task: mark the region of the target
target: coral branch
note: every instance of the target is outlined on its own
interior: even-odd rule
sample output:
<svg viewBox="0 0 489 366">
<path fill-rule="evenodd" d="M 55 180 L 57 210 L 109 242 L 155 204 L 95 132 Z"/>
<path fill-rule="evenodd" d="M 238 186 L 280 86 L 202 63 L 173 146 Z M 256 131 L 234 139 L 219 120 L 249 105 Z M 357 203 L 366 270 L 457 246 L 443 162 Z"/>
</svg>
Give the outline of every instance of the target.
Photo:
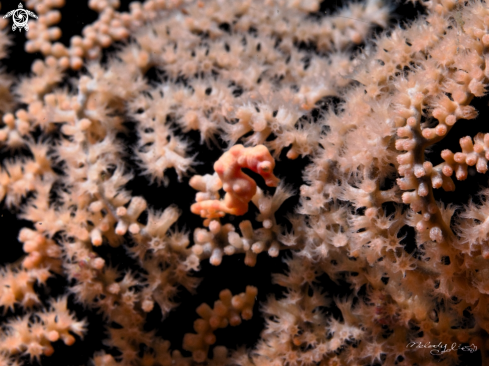
<svg viewBox="0 0 489 366">
<path fill-rule="evenodd" d="M 220 300 L 216 301 L 212 310 L 206 303 L 199 306 L 196 311 L 201 317 L 201 319 L 196 320 L 194 324 L 194 329 L 198 334 L 187 333 L 184 337 L 183 342 L 183 348 L 192 352 L 193 359 L 197 362 L 204 362 L 207 358 L 209 346 L 216 342 L 216 338 L 213 332 L 219 328 L 224 328 L 229 325 L 234 326 L 241 324 L 241 319 L 247 320 L 251 319 L 253 312 L 253 308 L 258 289 L 252 286 L 247 286 L 246 292 L 233 296 L 229 290 L 222 290 L 219 295 Z"/>
</svg>

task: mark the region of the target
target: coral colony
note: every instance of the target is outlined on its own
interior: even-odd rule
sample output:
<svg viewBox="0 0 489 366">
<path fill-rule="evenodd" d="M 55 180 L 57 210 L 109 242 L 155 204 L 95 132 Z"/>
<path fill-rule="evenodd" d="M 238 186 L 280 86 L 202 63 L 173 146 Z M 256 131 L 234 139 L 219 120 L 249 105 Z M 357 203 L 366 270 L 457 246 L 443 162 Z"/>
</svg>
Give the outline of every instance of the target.
<svg viewBox="0 0 489 366">
<path fill-rule="evenodd" d="M 325 15 L 318 0 L 152 0 L 131 3 L 127 11 L 118 11 L 119 0 L 89 0 L 88 5 L 99 17 L 63 45 L 60 23 L 65 0 L 26 0 L 24 6 L 39 17 L 29 20 L 25 52 L 38 54 L 27 75 L 0 74 L 0 139 L 2 149 L 10 154 L 0 169 L 0 196 L 4 206 L 27 224 L 16 233 L 25 255 L 0 270 L 0 365 L 42 364 L 71 345 L 85 342 L 92 324 L 74 306 L 99 314 L 105 325 L 104 346 L 86 357 L 91 365 L 190 366 L 460 365 L 470 352 L 489 363 L 489 188 L 479 189 L 479 198 L 457 206 L 438 200 L 440 190 L 453 191 L 471 175 L 488 172 L 489 135 L 481 132 L 456 136 L 460 143 L 433 155 L 433 147 L 479 114 L 473 104 L 485 95 L 489 77 L 489 4 L 481 0 L 410 0 L 421 10 L 417 19 L 400 25 L 391 19 L 394 5 L 378 0 L 351 2 Z M 273 256 L 287 267 L 280 273 L 269 272 L 263 279 L 282 287 L 280 292 L 261 297 L 259 286 L 250 285 L 231 292 L 216 281 L 217 297 L 186 314 L 195 324 L 184 336 L 170 342 L 147 327 L 149 314 L 159 313 L 163 319 L 175 316 L 182 292 L 198 293 L 204 265 L 221 266 L 231 257 L 243 258 L 231 276 L 238 277 L 242 267 L 259 267 L 259 262 Z M 194 204 L 159 207 L 127 187 L 139 176 L 158 187 L 159 196 L 176 194 L 167 187 L 184 186 L 195 193 Z M 221 328 L 239 327 L 257 317 L 263 320 L 261 335 L 243 347 L 222 347 Z M 12 18 L 0 18 L 0 58 L 7 60 L 13 43 Z M 287 186 L 287 165 L 303 158 L 302 186 Z M 219 154 L 204 171 L 194 151 L 219 148 Z M 66 279 L 64 292 L 45 298 L 52 277 Z M 109 253 L 120 249 L 135 264 L 128 270 Z M 325 278 L 348 289 L 348 296 L 337 296 L 325 286 Z M 201 224 L 184 228 L 176 222 L 184 211 Z M 286 213 L 277 210 L 295 196 L 298 204 Z M 123 143 L 130 121 L 135 144 Z"/>
</svg>

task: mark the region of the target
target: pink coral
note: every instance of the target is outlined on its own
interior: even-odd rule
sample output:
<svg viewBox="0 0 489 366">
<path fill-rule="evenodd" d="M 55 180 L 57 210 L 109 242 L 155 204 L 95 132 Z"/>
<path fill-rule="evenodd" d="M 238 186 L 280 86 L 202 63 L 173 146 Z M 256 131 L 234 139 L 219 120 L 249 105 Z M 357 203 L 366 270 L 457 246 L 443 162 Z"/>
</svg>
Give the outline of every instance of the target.
<svg viewBox="0 0 489 366">
<path fill-rule="evenodd" d="M 0 147 L 16 154 L 12 160 L 3 160 L 0 171 L 0 197 L 8 209 L 18 209 L 18 230 L 10 241 L 22 243 L 24 254 L 17 262 L 0 269 L 0 304 L 7 318 L 0 328 L 0 364 L 18 365 L 24 357 L 39 358 L 59 348 L 50 344 L 62 339 L 67 347 L 85 333 L 85 324 L 68 310 L 73 300 L 99 312 L 107 322 L 103 352 L 94 354 L 93 365 L 299 366 L 380 363 L 384 366 L 400 364 L 425 366 L 439 360 L 444 365 L 458 365 L 456 351 L 434 359 L 427 350 L 407 348 L 406 343 L 466 343 L 482 349 L 482 357 L 489 357 L 489 189 L 483 190 L 480 199 L 463 208 L 436 202 L 434 189 L 462 192 L 460 185 L 474 182 L 476 172 L 487 173 L 489 136 L 469 128 L 478 128 L 477 111 L 471 104 L 489 85 L 489 6 L 487 0 L 411 0 L 427 8 L 422 18 L 403 27 L 394 26 L 360 48 L 373 26 L 386 26 L 392 8 L 381 0 L 354 0 L 333 15 L 311 14 L 336 2 L 319 0 L 147 0 L 130 4 L 127 12 L 117 10 L 119 0 L 89 0 L 89 6 L 100 14 L 66 45 L 57 42 L 63 0 L 26 0 L 26 7 L 40 14 L 33 20 L 25 47 L 39 58 L 31 65 L 31 75 L 19 79 L 0 70 Z M 215 296 L 224 287 L 255 285 L 263 290 L 271 266 L 287 256 L 288 271 L 272 275 L 274 284 L 286 288 L 260 304 L 265 326 L 258 341 L 229 355 L 224 346 L 207 353 L 224 326 L 252 317 L 257 289 L 249 286 L 246 293 L 233 297 L 229 289 L 222 292 L 214 307 L 199 306 L 193 335 L 183 322 L 176 323 L 183 330 L 175 343 L 160 337 L 173 332 L 164 321 L 159 329 L 150 329 L 156 312 L 162 317 L 180 317 L 172 311 L 180 300 L 185 306 L 202 300 L 178 295 L 179 288 L 194 293 L 203 279 L 198 296 Z M 191 210 L 204 218 L 204 228 L 194 226 L 198 219 L 189 213 L 188 172 L 197 169 L 205 141 L 208 147 L 224 142 L 229 148 L 214 164 L 214 175 L 194 176 L 189 184 L 197 190 Z M 465 131 L 459 149 L 447 146 L 436 164 L 427 150 L 449 135 L 458 137 L 455 126 Z M 70 295 L 48 305 L 41 293 L 64 275 L 69 281 L 61 285 Z M 6 48 L 9 41 L 8 20 L 0 19 L 0 57 L 16 55 Z M 285 183 L 304 179 L 299 198 Z M 275 159 L 281 159 L 281 182 L 274 176 Z M 115 41 L 122 41 L 110 55 L 102 52 Z M 259 187 L 263 178 L 267 186 L 276 187 L 269 194 Z M 258 256 L 270 255 L 265 266 L 257 265 Z M 348 297 L 336 296 L 340 282 Z M 175 226 L 190 224 L 192 231 L 179 230 Z M 246 214 L 252 201 L 257 216 Z M 246 169 L 260 174 L 257 180 L 248 175 Z M 209 282 L 211 270 L 219 275 Z M 291 225 L 281 225 L 284 216 Z"/>
</svg>

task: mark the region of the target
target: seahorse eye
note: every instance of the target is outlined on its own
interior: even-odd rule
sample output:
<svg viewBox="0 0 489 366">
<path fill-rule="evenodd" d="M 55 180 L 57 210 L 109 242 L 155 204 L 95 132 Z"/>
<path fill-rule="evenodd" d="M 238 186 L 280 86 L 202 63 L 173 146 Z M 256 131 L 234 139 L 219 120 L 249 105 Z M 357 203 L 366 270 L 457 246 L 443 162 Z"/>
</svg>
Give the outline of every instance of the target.
<svg viewBox="0 0 489 366">
<path fill-rule="evenodd" d="M 271 163 L 269 162 L 263 162 L 258 164 L 258 168 L 262 170 L 264 172 L 270 172 L 271 170 Z"/>
</svg>

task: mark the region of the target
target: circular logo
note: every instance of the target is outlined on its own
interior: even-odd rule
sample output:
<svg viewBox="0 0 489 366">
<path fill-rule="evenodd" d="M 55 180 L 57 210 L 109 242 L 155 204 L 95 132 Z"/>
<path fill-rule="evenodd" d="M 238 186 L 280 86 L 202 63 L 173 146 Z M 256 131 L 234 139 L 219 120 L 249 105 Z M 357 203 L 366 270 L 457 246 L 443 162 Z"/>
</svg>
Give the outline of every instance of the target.
<svg viewBox="0 0 489 366">
<path fill-rule="evenodd" d="M 14 31 L 18 28 L 20 32 L 21 31 L 23 27 L 27 32 L 29 29 L 28 24 L 29 16 L 33 16 L 32 17 L 37 19 L 39 17 L 34 13 L 26 9 L 25 10 L 20 2 L 18 8 L 7 13 L 3 18 L 7 18 L 11 16 L 12 16 L 13 22 L 12 30 Z"/>
</svg>

